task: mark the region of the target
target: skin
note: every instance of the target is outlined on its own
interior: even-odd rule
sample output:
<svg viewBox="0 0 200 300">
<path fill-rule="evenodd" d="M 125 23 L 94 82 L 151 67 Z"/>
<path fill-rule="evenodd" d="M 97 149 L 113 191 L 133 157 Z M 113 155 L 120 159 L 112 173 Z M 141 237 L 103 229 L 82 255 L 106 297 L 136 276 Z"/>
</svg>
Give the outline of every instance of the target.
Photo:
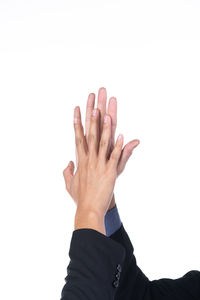
<svg viewBox="0 0 200 300">
<path fill-rule="evenodd" d="M 94 116 L 91 114 L 95 107 L 95 93 L 89 94 L 86 106 L 85 129 L 85 135 L 81 118 L 80 106 L 76 106 L 74 110 L 74 124 L 76 148 L 76 159 L 77 169 L 74 175 L 74 164 L 71 160 L 68 166 L 64 169 L 63 173 L 67 190 L 77 205 L 74 227 L 75 229 L 86 228 L 91 228 L 105 234 L 104 217 L 107 211 L 115 206 L 114 188 L 116 179 L 123 171 L 128 160 L 131 155 L 134 148 L 141 142 L 137 139 L 131 141 L 123 147 L 123 139 L 115 141 L 115 134 L 117 122 L 117 101 L 115 97 L 110 97 L 108 105 L 108 110 L 106 111 L 107 94 L 105 88 L 100 88 L 98 92 L 96 115 Z M 104 123 L 105 115 L 108 121 Z"/>
</svg>

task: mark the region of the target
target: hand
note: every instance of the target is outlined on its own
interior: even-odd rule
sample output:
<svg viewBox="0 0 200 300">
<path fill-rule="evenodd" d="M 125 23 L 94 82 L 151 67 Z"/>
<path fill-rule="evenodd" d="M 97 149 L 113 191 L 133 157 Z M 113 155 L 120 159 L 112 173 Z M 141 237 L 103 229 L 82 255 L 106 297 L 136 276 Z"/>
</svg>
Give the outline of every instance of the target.
<svg viewBox="0 0 200 300">
<path fill-rule="evenodd" d="M 85 138 L 81 118 L 80 106 L 77 106 L 74 111 L 74 120 L 75 138 L 77 150 L 78 164 L 75 175 L 70 177 L 66 178 L 66 187 L 71 196 L 77 204 L 77 209 L 75 221 L 75 229 L 81 228 L 85 228 L 85 226 L 89 226 L 105 234 L 104 221 L 104 217 L 110 204 L 117 175 L 117 168 L 122 151 L 123 141 L 123 135 L 119 135 L 108 160 L 108 151 L 110 147 L 111 137 L 111 119 L 110 115 L 106 115 L 104 119 L 102 134 L 99 140 L 99 132 L 100 112 L 98 108 L 93 111 L 97 113 L 90 116 L 90 124 L 88 138 L 88 143 Z M 68 175 L 64 169 L 64 177 Z"/>
<path fill-rule="evenodd" d="M 111 127 L 111 139 L 110 148 L 108 151 L 108 159 L 113 148 L 115 143 L 115 135 L 117 123 L 117 101 L 115 97 L 111 97 L 109 100 L 107 112 L 106 111 L 107 93 L 105 88 L 100 88 L 98 92 L 98 98 L 97 107 L 100 111 L 100 131 L 99 138 L 100 138 L 102 130 L 103 130 L 103 120 L 106 113 L 110 115 L 112 124 Z M 119 176 L 125 168 L 126 164 L 132 153 L 134 148 L 136 148 L 140 141 L 137 139 L 135 139 L 126 144 L 123 149 L 122 152 L 117 169 L 117 176 Z M 94 93 L 90 93 L 88 97 L 86 108 L 85 129 L 85 133 L 86 139 L 88 142 L 88 137 L 90 125 L 90 119 L 93 108 L 94 110 L 95 102 L 95 95 Z M 109 210 L 115 206 L 115 202 L 114 191 L 113 192 L 112 199 L 110 205 L 108 209 Z M 77 151 L 76 153 L 76 163 L 77 161 Z"/>
<path fill-rule="evenodd" d="M 108 110 L 107 114 L 109 114 L 111 118 L 111 135 L 110 146 L 108 146 L 107 155 L 108 160 L 114 147 L 115 143 L 115 134 L 117 122 L 117 102 L 115 97 L 111 97 L 108 104 Z M 133 149 L 138 145 L 140 141 L 136 139 L 131 141 L 125 145 L 121 153 L 117 167 L 117 177 L 121 174 L 124 169 L 127 162 L 132 153 Z M 101 134 L 103 130 L 103 120 L 106 113 L 106 105 L 107 97 L 105 88 L 100 88 L 98 94 L 98 108 L 100 113 L 99 117 L 99 121 L 100 125 L 98 137 L 100 143 Z M 85 141 L 88 142 L 89 131 L 91 119 L 91 115 L 94 108 L 95 100 L 95 94 L 89 94 L 86 108 L 85 131 Z M 70 194 L 69 188 L 70 190 L 70 183 L 74 175 L 74 164 L 71 160 L 67 168 L 63 172 L 67 190 Z M 108 210 L 115 206 L 115 199 L 113 191 L 112 193 L 112 199 L 108 208 Z M 78 166 L 77 146 L 76 149 L 76 162 Z M 85 143 L 84 147 L 87 148 L 87 144 Z M 74 197 L 76 203 L 76 197 Z M 91 213 L 90 216 L 91 218 Z"/>
</svg>

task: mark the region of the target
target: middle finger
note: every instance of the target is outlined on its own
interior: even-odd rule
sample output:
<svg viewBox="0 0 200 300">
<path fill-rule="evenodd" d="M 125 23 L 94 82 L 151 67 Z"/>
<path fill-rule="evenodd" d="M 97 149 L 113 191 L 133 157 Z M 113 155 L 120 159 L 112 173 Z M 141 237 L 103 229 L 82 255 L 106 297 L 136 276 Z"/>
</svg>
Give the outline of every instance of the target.
<svg viewBox="0 0 200 300">
<path fill-rule="evenodd" d="M 111 151 L 113 150 L 115 143 L 115 134 L 117 123 L 117 101 L 115 97 L 111 97 L 109 100 L 108 107 L 108 113 L 111 117 L 112 121 L 111 128 Z"/>
<path fill-rule="evenodd" d="M 95 95 L 94 93 L 90 93 L 88 97 L 86 108 L 85 125 L 85 134 L 87 142 L 88 142 L 88 137 L 89 133 L 90 123 L 92 112 L 94 108 L 95 100 Z"/>
<path fill-rule="evenodd" d="M 106 108 L 107 94 L 106 89 L 103 87 L 99 89 L 98 94 L 98 101 L 97 106 L 100 111 L 100 137 L 103 129 L 104 117 L 106 113 Z"/>
</svg>

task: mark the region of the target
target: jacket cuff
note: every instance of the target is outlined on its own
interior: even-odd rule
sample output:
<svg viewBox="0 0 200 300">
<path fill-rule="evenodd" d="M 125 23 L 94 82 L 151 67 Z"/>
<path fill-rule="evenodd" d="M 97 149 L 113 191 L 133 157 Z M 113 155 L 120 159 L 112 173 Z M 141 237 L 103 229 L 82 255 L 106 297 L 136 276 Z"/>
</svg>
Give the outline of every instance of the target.
<svg viewBox="0 0 200 300">
<path fill-rule="evenodd" d="M 124 247 L 119 243 L 99 232 L 93 229 L 87 228 L 82 228 L 73 231 L 70 245 L 69 256 L 71 260 L 67 268 L 67 272 L 66 283 L 62 291 L 62 296 L 68 295 L 67 291 L 74 292 L 78 299 L 88 299 L 103 300 L 113 299 L 117 289 L 120 284 L 120 274 L 123 268 L 126 254 Z"/>
<path fill-rule="evenodd" d="M 133 254 L 134 249 L 131 241 L 123 225 L 123 223 L 122 221 L 120 228 L 115 232 L 111 235 L 110 236 L 110 237 L 112 240 L 117 242 L 121 244 L 124 248 L 126 252 L 125 263 L 126 266 L 130 263 L 131 259 L 135 258 Z"/>
</svg>

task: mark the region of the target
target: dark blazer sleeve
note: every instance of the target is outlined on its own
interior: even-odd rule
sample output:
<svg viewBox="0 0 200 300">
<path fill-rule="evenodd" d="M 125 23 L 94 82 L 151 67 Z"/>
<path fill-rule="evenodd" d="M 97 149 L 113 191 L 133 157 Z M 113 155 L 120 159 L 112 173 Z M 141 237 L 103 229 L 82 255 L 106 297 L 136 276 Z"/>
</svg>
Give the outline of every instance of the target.
<svg viewBox="0 0 200 300">
<path fill-rule="evenodd" d="M 114 233 L 109 237 L 114 241 L 121 244 L 124 248 L 126 253 L 124 262 L 124 266 L 122 271 L 119 286 L 115 295 L 115 300 L 135 300 L 133 299 L 142 300 L 200 300 L 200 272 L 196 270 L 191 271 L 187 273 L 182 277 L 175 279 L 166 278 L 162 278 L 158 280 L 150 280 L 142 271 L 137 265 L 136 259 L 134 255 L 134 250 L 133 246 L 125 229 L 122 222 L 121 227 Z"/>
<path fill-rule="evenodd" d="M 87 228 L 82 228 L 73 231 L 70 246 L 69 253 L 70 261 L 67 267 L 67 275 L 65 279 L 65 284 L 61 292 L 61 300 L 114 300 L 116 292 L 119 287 L 120 275 L 124 267 L 125 258 L 126 252 L 124 246 L 120 243 L 93 229 Z"/>
</svg>

